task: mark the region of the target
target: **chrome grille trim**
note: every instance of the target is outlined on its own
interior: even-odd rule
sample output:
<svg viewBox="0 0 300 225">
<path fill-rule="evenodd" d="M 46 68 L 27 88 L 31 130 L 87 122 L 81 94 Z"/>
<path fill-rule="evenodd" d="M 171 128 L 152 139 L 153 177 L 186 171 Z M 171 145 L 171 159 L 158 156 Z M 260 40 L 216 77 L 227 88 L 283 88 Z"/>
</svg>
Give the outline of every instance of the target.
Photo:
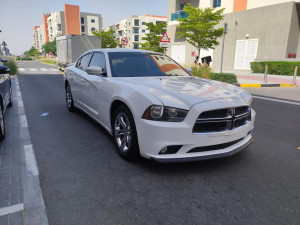
<svg viewBox="0 0 300 225">
<path fill-rule="evenodd" d="M 245 126 L 251 122 L 251 110 L 250 106 L 240 106 L 240 107 L 220 109 L 216 110 L 213 110 L 202 112 L 197 119 L 193 128 L 193 133 L 216 133 L 233 130 L 240 128 Z M 223 112 L 219 114 L 221 115 L 222 114 L 224 116 L 216 117 L 217 112 Z M 226 118 L 224 112 L 227 112 Z"/>
</svg>

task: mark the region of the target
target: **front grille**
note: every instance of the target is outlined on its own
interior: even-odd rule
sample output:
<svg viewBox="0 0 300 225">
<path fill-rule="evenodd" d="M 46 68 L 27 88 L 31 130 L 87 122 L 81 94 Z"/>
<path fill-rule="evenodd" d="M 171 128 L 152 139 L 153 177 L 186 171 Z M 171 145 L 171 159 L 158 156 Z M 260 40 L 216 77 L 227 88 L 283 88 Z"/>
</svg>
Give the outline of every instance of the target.
<svg viewBox="0 0 300 225">
<path fill-rule="evenodd" d="M 235 141 L 225 143 L 221 144 L 208 146 L 198 147 L 194 148 L 187 152 L 190 153 L 203 152 L 208 151 L 219 150 L 227 148 L 243 140 L 243 138 L 242 138 L 240 139 L 239 139 Z"/>
<path fill-rule="evenodd" d="M 237 128 L 245 125 L 251 121 L 251 108 L 248 106 L 240 106 L 242 107 L 220 109 L 208 111 L 201 113 L 196 122 L 193 128 L 193 133 L 201 133 L 220 132 L 228 130 L 236 129 Z"/>
</svg>

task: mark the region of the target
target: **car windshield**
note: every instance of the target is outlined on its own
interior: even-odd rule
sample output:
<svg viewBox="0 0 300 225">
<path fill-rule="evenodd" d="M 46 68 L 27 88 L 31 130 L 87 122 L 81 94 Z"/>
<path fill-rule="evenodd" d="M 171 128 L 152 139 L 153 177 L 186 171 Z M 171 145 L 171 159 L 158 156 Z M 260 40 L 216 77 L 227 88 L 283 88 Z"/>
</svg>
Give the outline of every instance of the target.
<svg viewBox="0 0 300 225">
<path fill-rule="evenodd" d="M 108 52 L 111 71 L 113 77 L 136 77 L 159 76 L 191 76 L 187 72 L 170 58 L 161 54 L 156 53 L 138 52 Z"/>
</svg>

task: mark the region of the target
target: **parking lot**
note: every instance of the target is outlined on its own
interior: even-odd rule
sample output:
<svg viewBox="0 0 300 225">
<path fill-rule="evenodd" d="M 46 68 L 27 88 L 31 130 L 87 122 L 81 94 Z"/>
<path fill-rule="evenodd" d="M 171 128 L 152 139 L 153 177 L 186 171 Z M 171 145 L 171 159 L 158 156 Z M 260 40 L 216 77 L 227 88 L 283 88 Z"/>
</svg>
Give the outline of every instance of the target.
<svg viewBox="0 0 300 225">
<path fill-rule="evenodd" d="M 59 74 L 23 73 L 19 76 L 19 83 L 27 116 L 29 129 L 38 165 L 42 191 L 50 224 L 216 224 L 297 224 L 300 219 L 300 179 L 299 175 L 300 165 L 300 122 L 299 118 L 300 112 L 299 102 L 286 103 L 258 98 L 254 98 L 253 107 L 258 113 L 253 134 L 254 142 L 248 149 L 229 158 L 181 164 L 159 164 L 143 159 L 135 163 L 123 161 L 115 151 L 112 139 L 104 129 L 83 113 L 71 113 L 66 109 L 63 77 Z M 27 63 L 25 67 L 32 68 L 45 67 L 41 64 Z M 295 89 L 291 95 L 299 93 L 299 89 Z M 263 96 L 264 90 L 256 95 Z"/>
</svg>

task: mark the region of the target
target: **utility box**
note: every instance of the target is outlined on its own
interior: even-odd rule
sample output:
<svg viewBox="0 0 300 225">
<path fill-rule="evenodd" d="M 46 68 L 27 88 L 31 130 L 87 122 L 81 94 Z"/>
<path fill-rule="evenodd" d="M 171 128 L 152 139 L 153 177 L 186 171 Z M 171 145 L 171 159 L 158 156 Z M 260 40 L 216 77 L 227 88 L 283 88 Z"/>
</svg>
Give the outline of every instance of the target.
<svg viewBox="0 0 300 225">
<path fill-rule="evenodd" d="M 68 64 L 73 63 L 85 52 L 92 49 L 96 49 L 101 48 L 101 38 L 96 36 L 76 35 L 68 35 L 64 36 L 60 36 L 56 38 L 57 56 L 57 65 L 61 67 L 66 67 Z"/>
</svg>

